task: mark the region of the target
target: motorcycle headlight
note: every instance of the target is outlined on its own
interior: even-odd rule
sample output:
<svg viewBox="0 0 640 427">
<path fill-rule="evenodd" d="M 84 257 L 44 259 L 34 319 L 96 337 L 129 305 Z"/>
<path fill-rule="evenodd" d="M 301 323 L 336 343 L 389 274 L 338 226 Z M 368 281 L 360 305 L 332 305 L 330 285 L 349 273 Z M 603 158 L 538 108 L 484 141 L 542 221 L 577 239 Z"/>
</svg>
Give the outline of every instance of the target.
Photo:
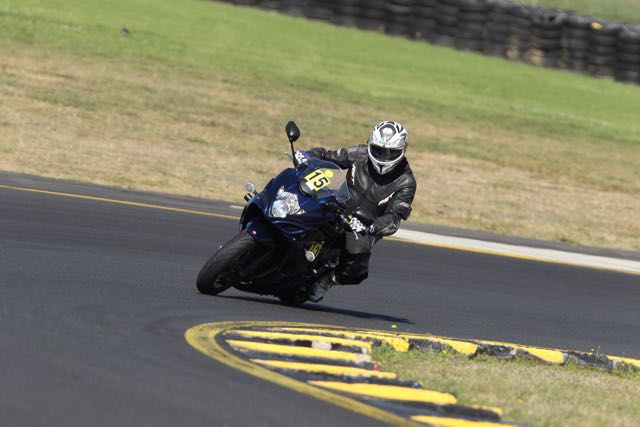
<svg viewBox="0 0 640 427">
<path fill-rule="evenodd" d="M 300 208 L 297 195 L 292 193 L 287 192 L 282 189 L 278 193 L 277 198 L 272 205 L 270 209 L 270 216 L 277 218 L 284 218 L 288 215 L 292 215 L 301 213 L 305 212 Z"/>
</svg>

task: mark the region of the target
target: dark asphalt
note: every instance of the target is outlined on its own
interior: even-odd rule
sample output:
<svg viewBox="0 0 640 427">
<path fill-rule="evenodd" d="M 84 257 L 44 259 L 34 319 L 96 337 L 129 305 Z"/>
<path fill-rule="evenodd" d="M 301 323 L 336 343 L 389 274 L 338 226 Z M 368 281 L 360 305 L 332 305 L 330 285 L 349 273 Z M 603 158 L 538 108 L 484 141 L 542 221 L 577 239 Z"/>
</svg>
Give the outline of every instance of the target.
<svg viewBox="0 0 640 427">
<path fill-rule="evenodd" d="M 231 220 L 10 190 L 0 188 L 0 414 L 3 425 L 24 426 L 64 425 L 69 426 L 196 426 L 293 425 L 326 426 L 378 425 L 372 420 L 219 365 L 190 347 L 182 337 L 186 329 L 199 323 L 233 320 L 270 320 L 308 322 L 389 330 L 392 323 L 401 330 L 583 350 L 599 347 L 601 352 L 640 358 L 640 276 L 629 275 L 392 242 L 382 242 L 373 255 L 371 277 L 363 286 L 333 288 L 323 304 L 297 309 L 283 307 L 273 300 L 230 291 L 220 297 L 201 296 L 194 290 L 195 275 L 212 251 L 235 233 L 238 226 Z M 220 203 L 170 196 L 125 192 L 96 187 L 94 194 L 68 183 L 46 181 L 48 189 L 198 209 L 228 209 Z"/>
</svg>

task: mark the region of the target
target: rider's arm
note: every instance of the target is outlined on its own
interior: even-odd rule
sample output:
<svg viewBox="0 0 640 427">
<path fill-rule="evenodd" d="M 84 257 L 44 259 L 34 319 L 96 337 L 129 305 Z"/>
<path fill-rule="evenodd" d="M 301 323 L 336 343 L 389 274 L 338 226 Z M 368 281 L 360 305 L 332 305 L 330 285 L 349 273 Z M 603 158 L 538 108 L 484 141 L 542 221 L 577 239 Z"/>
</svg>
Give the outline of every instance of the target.
<svg viewBox="0 0 640 427">
<path fill-rule="evenodd" d="M 337 150 L 327 150 L 320 147 L 311 149 L 310 152 L 313 156 L 319 159 L 330 161 L 336 164 L 340 167 L 344 169 L 350 168 L 357 158 L 359 146 L 352 146 L 354 147 L 341 148 Z"/>
<path fill-rule="evenodd" d="M 393 234 L 397 231 L 401 220 L 406 220 L 409 218 L 412 208 L 411 208 L 416 189 L 415 186 L 411 186 L 402 188 L 395 193 L 390 201 L 388 206 L 383 215 L 376 218 L 372 227 L 372 234 L 376 234 L 386 236 Z"/>
</svg>

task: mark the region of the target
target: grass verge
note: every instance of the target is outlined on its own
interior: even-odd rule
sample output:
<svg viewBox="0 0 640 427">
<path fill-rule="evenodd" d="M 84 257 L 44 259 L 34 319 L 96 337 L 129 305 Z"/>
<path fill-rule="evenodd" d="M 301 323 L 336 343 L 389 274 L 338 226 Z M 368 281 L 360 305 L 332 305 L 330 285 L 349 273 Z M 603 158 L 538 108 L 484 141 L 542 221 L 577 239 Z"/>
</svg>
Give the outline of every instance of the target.
<svg viewBox="0 0 640 427">
<path fill-rule="evenodd" d="M 640 126 L 636 113 L 640 108 L 640 88 L 557 71 L 540 69 L 480 56 L 255 10 L 204 1 L 99 0 L 0 0 L 0 163 L 1 169 L 122 186 L 241 201 L 242 185 L 247 179 L 261 184 L 288 164 L 282 153 L 287 150 L 282 127 L 288 119 L 296 119 L 304 132 L 300 148 L 316 146 L 338 147 L 362 142 L 375 122 L 393 117 L 406 125 L 413 137 L 409 157 L 420 184 L 412 219 L 516 235 L 594 245 L 640 250 Z M 127 37 L 120 30 L 124 24 L 130 30 Z"/>
<path fill-rule="evenodd" d="M 610 373 L 598 370 L 579 367 L 575 365 L 549 366 L 521 359 L 507 361 L 487 356 L 480 356 L 470 359 L 462 355 L 444 352 L 416 351 L 401 353 L 383 346 L 375 351 L 374 358 L 380 361 L 384 370 L 398 373 L 402 379 L 420 381 L 427 389 L 450 392 L 463 404 L 499 407 L 504 411 L 503 420 L 537 426 L 635 426 L 640 416 L 640 372 L 634 371 Z"/>
</svg>

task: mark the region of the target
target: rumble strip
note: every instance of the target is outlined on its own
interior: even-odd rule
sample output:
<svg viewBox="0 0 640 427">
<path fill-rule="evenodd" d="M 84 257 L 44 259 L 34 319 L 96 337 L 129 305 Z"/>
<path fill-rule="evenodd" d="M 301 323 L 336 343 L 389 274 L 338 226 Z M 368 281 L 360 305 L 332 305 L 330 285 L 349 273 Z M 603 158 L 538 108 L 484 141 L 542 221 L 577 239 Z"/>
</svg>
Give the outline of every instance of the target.
<svg viewBox="0 0 640 427">
<path fill-rule="evenodd" d="M 187 342 L 201 352 L 220 362 L 258 377 L 393 425 L 427 425 L 449 427 L 486 427 L 515 425 L 499 422 L 502 412 L 499 408 L 459 405 L 455 396 L 444 391 L 424 389 L 419 383 L 399 380 L 395 373 L 380 371 L 371 358 L 371 351 L 374 346 L 386 345 L 402 353 L 411 349 L 456 352 L 472 357 L 481 354 L 504 358 L 522 357 L 547 364 L 562 365 L 569 362 L 607 369 L 640 369 L 640 360 L 592 353 L 542 348 L 490 341 L 455 339 L 426 334 L 409 334 L 344 328 L 333 326 L 278 322 L 221 322 L 194 326 L 184 334 Z"/>
</svg>

